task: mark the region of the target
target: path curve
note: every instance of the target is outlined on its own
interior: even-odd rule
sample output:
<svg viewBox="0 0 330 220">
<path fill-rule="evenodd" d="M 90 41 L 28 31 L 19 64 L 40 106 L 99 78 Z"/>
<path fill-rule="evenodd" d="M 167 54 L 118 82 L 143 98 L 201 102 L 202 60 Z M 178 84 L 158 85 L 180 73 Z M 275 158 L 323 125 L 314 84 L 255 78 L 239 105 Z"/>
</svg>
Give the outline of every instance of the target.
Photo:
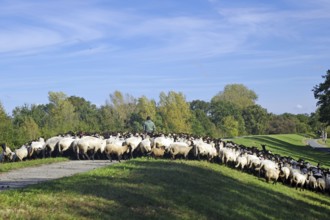
<svg viewBox="0 0 330 220">
<path fill-rule="evenodd" d="M 322 145 L 317 142 L 317 139 L 308 139 L 307 142 L 308 145 L 314 149 L 329 153 L 330 153 L 330 148 L 326 146 Z"/>
<path fill-rule="evenodd" d="M 118 162 L 116 161 L 111 162 L 108 160 L 74 160 L 72 161 L 60 162 L 56 163 L 41 165 L 40 166 L 28 167 L 15 170 L 0 174 L 0 191 L 11 189 L 15 189 L 42 182 L 57 179 L 64 177 L 71 176 L 75 174 L 84 172 L 98 168 L 110 165 Z"/>
</svg>

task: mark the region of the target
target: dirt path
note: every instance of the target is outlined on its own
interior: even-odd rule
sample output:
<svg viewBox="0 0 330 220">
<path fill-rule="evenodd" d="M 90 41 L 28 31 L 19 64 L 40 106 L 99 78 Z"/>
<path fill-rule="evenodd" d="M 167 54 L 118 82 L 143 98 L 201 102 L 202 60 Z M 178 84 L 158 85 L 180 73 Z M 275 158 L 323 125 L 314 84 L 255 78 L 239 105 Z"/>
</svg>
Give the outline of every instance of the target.
<svg viewBox="0 0 330 220">
<path fill-rule="evenodd" d="M 117 161 L 113 161 L 112 163 L 108 160 L 97 160 L 93 161 L 83 160 L 81 161 L 72 161 L 62 162 L 44 165 L 33 167 L 29 167 L 15 170 L 5 173 L 0 173 L 0 191 L 25 187 L 25 186 L 51 180 L 58 179 L 64 177 L 71 176 L 75 174 L 80 173 L 117 163 Z"/>
</svg>

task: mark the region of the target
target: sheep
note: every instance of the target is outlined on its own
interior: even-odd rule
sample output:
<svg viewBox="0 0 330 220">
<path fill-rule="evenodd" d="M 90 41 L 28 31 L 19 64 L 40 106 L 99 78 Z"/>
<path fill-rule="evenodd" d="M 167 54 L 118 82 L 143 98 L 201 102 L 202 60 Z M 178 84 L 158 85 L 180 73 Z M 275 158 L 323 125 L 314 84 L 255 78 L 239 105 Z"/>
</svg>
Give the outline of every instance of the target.
<svg viewBox="0 0 330 220">
<path fill-rule="evenodd" d="M 43 157 L 44 157 L 45 143 L 45 141 L 41 136 L 38 141 L 34 141 L 28 146 L 27 147 L 27 148 L 31 148 L 30 152 L 28 156 L 31 157 L 34 155 L 34 156 L 38 156 L 41 152 Z"/>
<path fill-rule="evenodd" d="M 217 151 L 214 145 L 214 143 L 210 144 L 209 143 L 205 143 L 202 139 L 197 140 L 193 141 L 194 145 L 194 153 L 198 158 L 198 160 L 200 160 L 200 156 L 206 156 L 209 161 L 210 161 L 218 155 Z"/>
<path fill-rule="evenodd" d="M 78 140 L 76 147 L 76 155 L 78 160 L 80 160 L 79 154 L 84 155 L 87 159 L 91 159 L 90 158 L 87 153 L 89 151 L 93 151 L 92 158 L 94 161 L 94 156 L 96 152 L 101 151 L 99 152 L 103 153 L 106 145 L 106 140 L 91 136 L 85 136 Z"/>
<path fill-rule="evenodd" d="M 122 155 L 125 153 L 128 153 L 129 149 L 128 143 L 120 141 L 115 141 L 117 142 L 110 143 L 105 146 L 104 152 L 110 161 L 112 162 L 112 158 L 111 155 L 114 154 L 117 156 L 119 162 L 121 162 Z"/>
<path fill-rule="evenodd" d="M 283 167 L 281 167 L 280 172 L 280 177 L 283 183 L 283 184 L 289 180 L 290 172 L 290 171 L 289 167 L 285 166 Z"/>
<path fill-rule="evenodd" d="M 46 140 L 45 146 L 45 150 L 47 151 L 49 157 L 52 157 L 52 153 L 55 151 L 55 147 L 56 147 L 58 142 L 64 137 L 60 136 L 54 136 L 56 137 L 52 137 Z"/>
<path fill-rule="evenodd" d="M 29 147 L 29 148 L 24 145 L 22 146 L 18 149 L 15 150 L 14 153 L 12 160 L 12 161 L 16 161 L 17 160 L 22 161 L 29 156 L 32 150 L 33 149 Z"/>
<path fill-rule="evenodd" d="M 57 147 L 60 154 L 60 155 L 64 156 L 72 156 L 71 154 L 75 152 L 76 152 L 76 148 L 77 144 L 80 139 L 79 137 L 64 137 L 57 143 Z"/>
<path fill-rule="evenodd" d="M 324 193 L 326 190 L 326 183 L 324 178 L 318 178 L 317 181 L 317 189 Z"/>
<path fill-rule="evenodd" d="M 296 190 L 298 187 L 299 184 L 300 186 L 300 190 L 304 190 L 303 189 L 307 180 L 307 174 L 303 174 L 297 171 L 296 171 L 292 173 L 291 183 L 292 184 L 290 185 L 295 184 Z"/>
<path fill-rule="evenodd" d="M 242 171 L 245 167 L 246 165 L 247 167 L 248 162 L 247 157 L 247 153 L 245 153 L 241 155 L 236 158 L 236 164 L 235 168 L 236 168 L 240 167 Z"/>
<path fill-rule="evenodd" d="M 138 136 L 133 136 L 131 137 L 130 137 L 126 139 L 125 140 L 125 141 L 129 147 L 130 149 L 130 158 L 133 158 L 133 153 L 134 151 L 139 145 L 142 140 L 142 137 Z"/>
<path fill-rule="evenodd" d="M 143 156 L 144 155 L 149 154 L 151 152 L 153 144 L 152 146 L 152 142 L 149 137 L 144 138 L 142 141 L 141 141 L 139 145 L 139 149 Z"/>
<path fill-rule="evenodd" d="M 308 176 L 307 182 L 310 189 L 314 191 L 316 190 L 318 186 L 316 178 L 313 176 L 311 172 L 310 173 L 309 171 Z"/>
<path fill-rule="evenodd" d="M 1 159 L 2 157 L 2 162 L 8 161 L 12 161 L 13 153 L 9 147 L 4 143 L 2 145 L 1 143 L 2 150 L 3 148 Z"/>
<path fill-rule="evenodd" d="M 278 169 L 278 166 L 274 161 L 266 159 L 264 160 L 262 160 L 260 164 L 261 165 L 254 170 L 259 171 L 259 177 L 261 173 L 262 170 L 264 173 L 264 175 L 267 171 L 268 170 L 273 170 Z"/>
<path fill-rule="evenodd" d="M 165 147 L 158 148 L 154 147 L 155 148 L 152 148 L 150 153 L 149 154 L 149 155 L 154 157 L 155 158 L 163 157 L 165 152 Z"/>
<path fill-rule="evenodd" d="M 165 151 L 167 152 L 169 148 L 169 147 L 174 141 L 175 140 L 171 137 L 159 136 L 161 137 L 156 137 L 154 140 L 153 148 L 154 147 L 158 148 L 165 147 Z"/>
<path fill-rule="evenodd" d="M 267 169 L 265 173 L 265 178 L 268 183 L 271 180 L 273 180 L 273 184 L 277 184 L 276 183 L 279 177 L 280 172 L 278 168 L 277 167 L 272 169 Z"/>
<path fill-rule="evenodd" d="M 237 151 L 233 148 L 223 148 L 221 155 L 222 155 L 222 159 L 221 159 L 224 164 L 227 165 L 228 165 L 229 162 L 233 162 L 233 163 L 235 162 L 238 155 L 239 155 L 239 151 Z"/>
<path fill-rule="evenodd" d="M 175 142 L 171 143 L 168 149 L 172 157 L 173 160 L 178 155 L 183 155 L 186 160 L 187 156 L 192 148 L 193 148 L 191 141 L 186 141 L 188 142 Z"/>
</svg>

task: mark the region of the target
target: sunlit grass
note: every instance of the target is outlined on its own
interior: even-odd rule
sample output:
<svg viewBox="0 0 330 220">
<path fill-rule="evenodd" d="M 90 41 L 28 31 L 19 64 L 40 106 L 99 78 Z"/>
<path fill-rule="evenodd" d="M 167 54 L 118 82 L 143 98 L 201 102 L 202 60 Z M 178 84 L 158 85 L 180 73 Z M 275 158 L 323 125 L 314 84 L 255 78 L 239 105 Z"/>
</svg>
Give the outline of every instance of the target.
<svg viewBox="0 0 330 220">
<path fill-rule="evenodd" d="M 267 183 L 262 179 L 246 173 L 214 163 L 178 160 L 174 161 L 139 158 L 123 163 L 117 164 L 70 177 L 17 190 L 2 192 L 0 196 L 1 203 L 0 216 L 5 219 L 327 219 L 330 214 L 330 196 L 312 192 L 307 190 L 301 191 L 279 183 L 275 185 Z"/>
</svg>

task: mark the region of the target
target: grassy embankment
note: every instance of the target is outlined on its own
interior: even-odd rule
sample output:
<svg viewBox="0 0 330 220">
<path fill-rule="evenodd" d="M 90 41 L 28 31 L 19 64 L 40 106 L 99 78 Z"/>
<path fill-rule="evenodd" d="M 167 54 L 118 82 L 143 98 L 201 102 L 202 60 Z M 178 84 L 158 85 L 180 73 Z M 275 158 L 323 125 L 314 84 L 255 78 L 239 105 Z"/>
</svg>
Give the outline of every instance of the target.
<svg viewBox="0 0 330 220">
<path fill-rule="evenodd" d="M 139 158 L 123 163 L 114 165 L 71 177 L 28 187 L 24 189 L 2 192 L 0 196 L 1 203 L 0 216 L 4 219 L 327 219 L 330 215 L 330 196 L 305 190 L 300 191 L 282 184 L 273 185 L 267 183 L 262 179 L 219 164 L 205 162 L 177 160 L 176 161 Z M 267 136 L 269 147 L 282 153 L 297 154 L 292 156 L 298 157 L 302 156 L 312 159 L 314 155 L 303 147 L 302 138 L 294 136 Z M 261 140 L 261 136 L 254 139 L 250 138 L 246 141 L 254 141 L 257 145 Z"/>
</svg>

